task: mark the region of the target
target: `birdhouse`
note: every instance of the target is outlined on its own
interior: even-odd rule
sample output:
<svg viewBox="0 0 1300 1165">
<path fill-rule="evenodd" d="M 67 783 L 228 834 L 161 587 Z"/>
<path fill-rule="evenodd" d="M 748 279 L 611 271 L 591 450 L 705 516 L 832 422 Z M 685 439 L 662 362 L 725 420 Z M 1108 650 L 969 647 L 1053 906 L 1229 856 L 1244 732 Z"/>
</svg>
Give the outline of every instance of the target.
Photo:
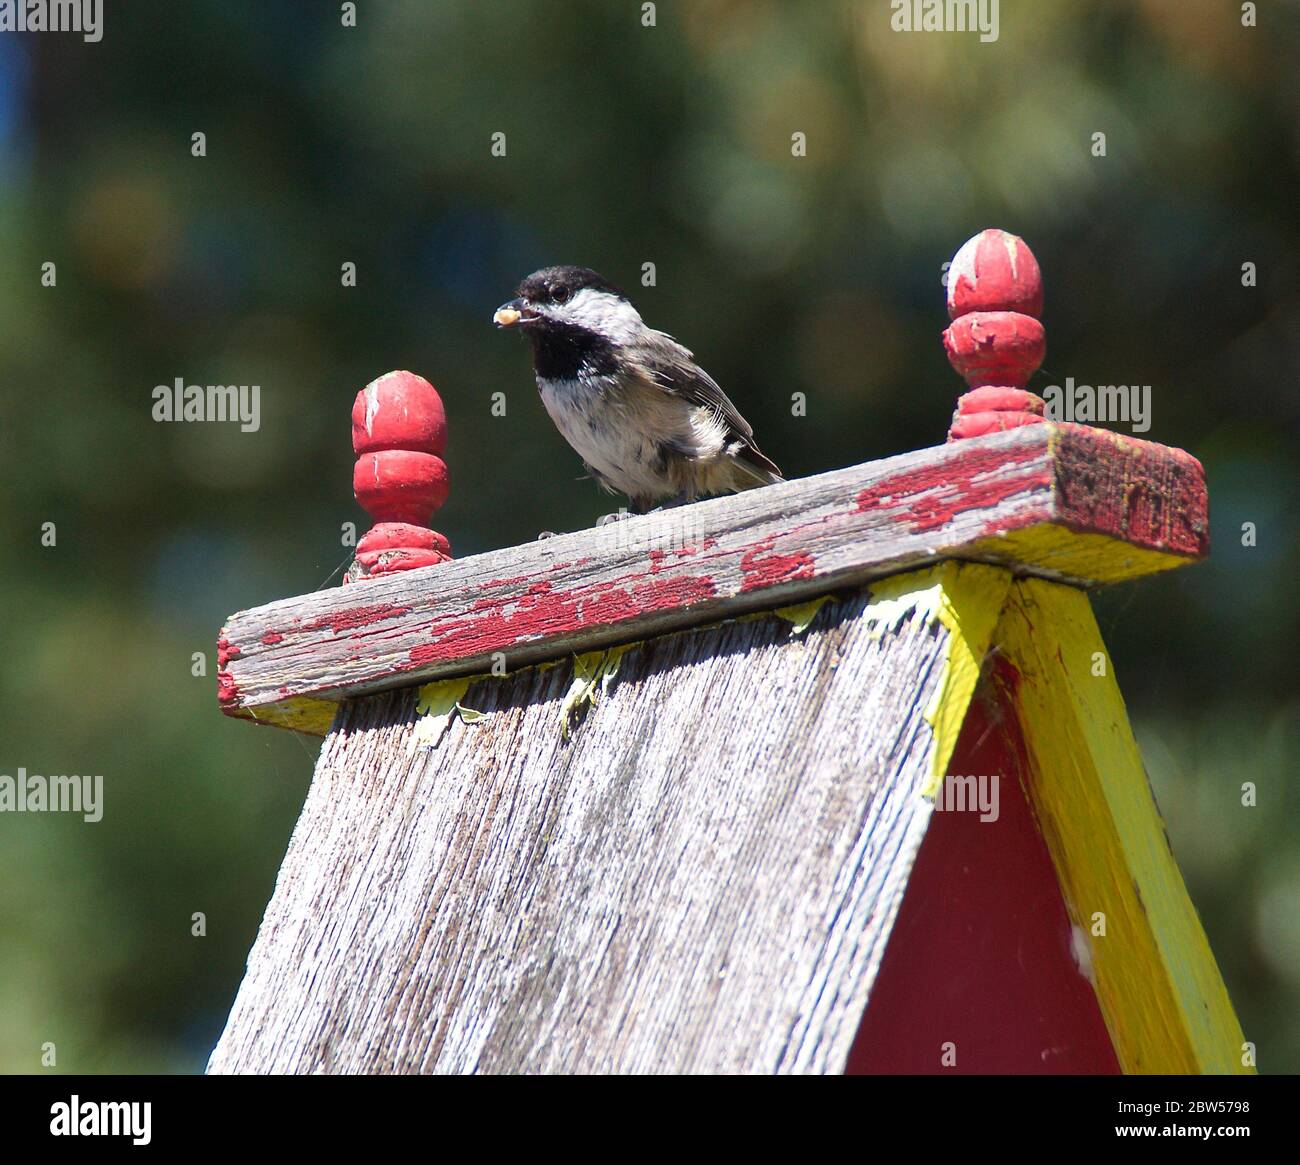
<svg viewBox="0 0 1300 1165">
<path fill-rule="evenodd" d="M 361 541 L 347 584 L 232 615 L 222 634 L 219 700 L 225 714 L 324 737 L 309 792 L 209 1072 L 1235 1073 L 1250 1070 L 1241 1030 L 1165 836 L 1088 592 L 1194 563 L 1209 552 L 1203 468 L 1189 453 L 1097 428 L 1051 421 L 1026 385 L 1044 356 L 1039 267 L 1022 239 L 987 230 L 960 249 L 949 271 L 947 354 L 966 382 L 946 444 L 459 560 L 428 522 L 447 497 L 444 412 L 436 390 L 418 375 L 391 372 L 363 390 L 353 411 L 356 497 L 377 522 Z"/>
</svg>

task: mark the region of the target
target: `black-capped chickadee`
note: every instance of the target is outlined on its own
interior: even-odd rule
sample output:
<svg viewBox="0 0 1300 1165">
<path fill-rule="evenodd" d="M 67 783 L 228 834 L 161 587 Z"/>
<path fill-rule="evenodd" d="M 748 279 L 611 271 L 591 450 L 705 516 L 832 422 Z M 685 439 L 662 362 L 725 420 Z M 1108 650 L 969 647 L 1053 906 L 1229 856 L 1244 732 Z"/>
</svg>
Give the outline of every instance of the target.
<svg viewBox="0 0 1300 1165">
<path fill-rule="evenodd" d="M 783 481 L 779 469 L 755 446 L 752 429 L 714 380 L 694 362 L 693 354 L 668 335 L 648 327 L 624 293 L 591 269 L 556 265 L 533 273 L 520 284 L 516 298 L 498 308 L 493 318 L 499 328 L 518 328 L 532 342 L 536 382 L 545 408 L 559 430 L 603 487 L 628 494 L 632 511 L 643 514 L 657 503 L 680 504 L 708 495 L 734 492 Z"/>
</svg>

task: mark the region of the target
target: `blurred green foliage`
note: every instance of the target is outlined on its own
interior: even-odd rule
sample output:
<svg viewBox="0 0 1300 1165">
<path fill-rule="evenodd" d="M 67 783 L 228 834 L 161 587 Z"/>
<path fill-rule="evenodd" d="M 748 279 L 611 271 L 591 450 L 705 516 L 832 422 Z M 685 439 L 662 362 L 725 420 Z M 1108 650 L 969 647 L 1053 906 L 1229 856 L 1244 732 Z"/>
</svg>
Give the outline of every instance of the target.
<svg viewBox="0 0 1300 1165">
<path fill-rule="evenodd" d="M 960 384 L 943 359 L 941 264 L 978 228 L 1000 225 L 1028 238 L 1046 275 L 1049 357 L 1034 387 L 1063 382 L 1152 384 L 1154 439 L 1193 450 L 1209 470 L 1216 553 L 1209 564 L 1103 594 L 1096 602 L 1180 861 L 1263 1071 L 1300 1070 L 1300 859 L 1292 762 L 1300 743 L 1296 678 L 1298 261 L 1296 226 L 1300 35 L 1294 6 L 1264 2 L 1254 30 L 1227 0 L 1005 0 L 995 44 L 970 35 L 891 33 L 886 0 L 664 0 L 650 29 L 634 0 L 361 2 L 357 28 L 343 28 L 336 4 L 135 1 L 107 12 L 102 44 L 63 35 L 0 36 L 0 462 L 4 467 L 0 771 L 104 773 L 105 820 L 0 814 L 0 1070 L 38 1072 L 41 1043 L 55 1041 L 61 1071 L 198 1071 L 222 1024 L 309 778 L 316 743 L 221 718 L 214 703 L 214 638 L 228 612 L 338 581 L 341 523 L 362 519 L 351 498 L 348 413 L 354 392 L 380 372 L 409 366 L 437 383 L 449 411 L 452 497 L 436 522 L 461 556 L 588 524 L 609 508 L 540 410 L 524 348 L 488 323 L 520 277 L 546 262 L 586 263 L 631 289 L 648 320 L 691 345 L 789 475 L 801 475 L 940 442 Z M 262 429 L 153 423 L 150 391 L 176 379 L 262 385 Z M 1242 782 L 1258 783 L 1259 808 L 1240 807 Z M 39 546 L 41 523 L 57 523 L 57 547 Z M 358 264 L 359 286 L 341 287 L 342 262 Z M 794 391 L 808 393 L 807 418 L 790 417 Z M 193 912 L 207 913 L 207 938 L 190 937 Z M 1258 287 L 1241 286 L 1244 261 L 1258 263 Z M 191 677 L 191 653 L 206 652 L 208 675 Z M 642 262 L 656 264 L 657 286 L 639 287 Z M 807 134 L 807 157 L 791 157 L 791 133 Z M 1258 546 L 1240 544 L 1244 521 L 1258 523 Z M 40 286 L 44 261 L 57 263 L 57 287 Z M 190 156 L 193 132 L 207 134 L 207 157 Z M 490 415 L 494 391 L 507 393 L 507 417 Z M 488 151 L 495 131 L 507 133 L 506 158 Z M 1108 134 L 1107 157 L 1089 152 L 1095 131 Z"/>
</svg>

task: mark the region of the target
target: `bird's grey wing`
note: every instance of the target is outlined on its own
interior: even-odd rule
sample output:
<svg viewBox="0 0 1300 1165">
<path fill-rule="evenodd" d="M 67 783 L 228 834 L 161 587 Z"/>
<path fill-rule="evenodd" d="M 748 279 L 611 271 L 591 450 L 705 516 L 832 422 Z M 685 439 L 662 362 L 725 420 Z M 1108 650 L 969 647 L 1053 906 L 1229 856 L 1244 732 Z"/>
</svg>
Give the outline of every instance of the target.
<svg viewBox="0 0 1300 1165">
<path fill-rule="evenodd" d="M 632 358 L 643 368 L 647 379 L 667 392 L 709 410 L 726 426 L 734 451 L 761 470 L 760 479 L 781 481 L 779 468 L 759 450 L 753 439 L 753 428 L 738 411 L 722 389 L 695 361 L 693 353 L 664 332 L 649 330 L 648 339 L 638 345 Z"/>
<path fill-rule="evenodd" d="M 651 381 L 666 391 L 709 410 L 739 438 L 746 441 L 753 437 L 752 427 L 741 415 L 719 385 L 695 362 L 693 353 L 665 333 L 651 331 L 649 339 L 636 347 L 634 358 L 643 368 Z"/>
</svg>

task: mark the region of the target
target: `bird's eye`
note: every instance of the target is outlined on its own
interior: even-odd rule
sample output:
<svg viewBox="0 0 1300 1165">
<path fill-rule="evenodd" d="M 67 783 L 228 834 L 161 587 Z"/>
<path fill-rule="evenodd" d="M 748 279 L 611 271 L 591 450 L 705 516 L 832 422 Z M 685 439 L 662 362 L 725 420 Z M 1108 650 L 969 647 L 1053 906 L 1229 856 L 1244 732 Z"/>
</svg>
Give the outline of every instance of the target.
<svg viewBox="0 0 1300 1165">
<path fill-rule="evenodd" d="M 569 289 L 562 285 L 557 285 L 551 289 L 551 297 L 553 301 L 558 304 L 563 304 L 569 299 Z"/>
</svg>

